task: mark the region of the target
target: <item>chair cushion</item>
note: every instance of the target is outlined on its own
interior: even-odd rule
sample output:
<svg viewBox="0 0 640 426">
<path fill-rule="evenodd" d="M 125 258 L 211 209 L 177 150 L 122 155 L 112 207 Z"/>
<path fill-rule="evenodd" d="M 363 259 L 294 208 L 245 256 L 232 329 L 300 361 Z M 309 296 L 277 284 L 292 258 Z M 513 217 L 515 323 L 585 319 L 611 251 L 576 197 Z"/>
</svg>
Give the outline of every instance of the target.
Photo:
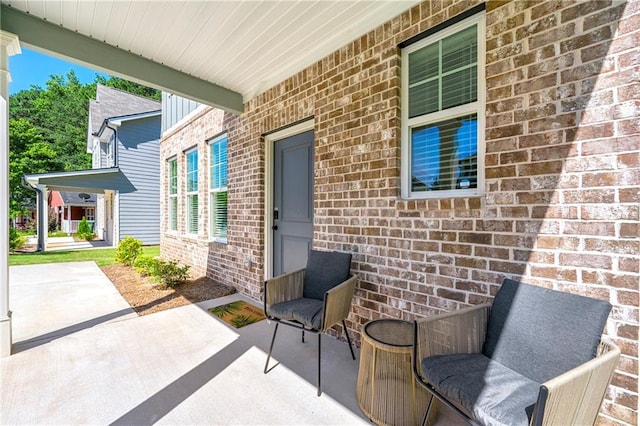
<svg viewBox="0 0 640 426">
<path fill-rule="evenodd" d="M 272 305 L 269 309 L 269 314 L 274 317 L 279 319 L 296 321 L 312 329 L 319 330 L 322 324 L 323 308 L 323 302 L 315 299 L 303 298 L 299 298 L 293 300 L 279 303 Z"/>
<path fill-rule="evenodd" d="M 313 299 L 324 300 L 324 296 L 327 291 L 348 279 L 350 274 L 351 254 L 347 253 L 319 251 L 311 250 L 308 259 L 305 271 L 303 289 L 303 297 Z"/>
<path fill-rule="evenodd" d="M 481 354 L 455 354 L 451 355 L 435 356 L 424 359 L 421 364 L 423 374 L 434 387 L 444 396 L 459 403 L 468 416 L 486 425 L 528 425 L 538 396 L 540 384 L 492 360 Z"/>
<path fill-rule="evenodd" d="M 486 356 L 535 381 L 541 383 L 572 369 L 595 357 L 604 327 L 611 308 L 608 302 L 547 289 L 510 280 L 505 280 L 494 300 L 488 322 L 487 335 L 483 351 Z"/>
</svg>

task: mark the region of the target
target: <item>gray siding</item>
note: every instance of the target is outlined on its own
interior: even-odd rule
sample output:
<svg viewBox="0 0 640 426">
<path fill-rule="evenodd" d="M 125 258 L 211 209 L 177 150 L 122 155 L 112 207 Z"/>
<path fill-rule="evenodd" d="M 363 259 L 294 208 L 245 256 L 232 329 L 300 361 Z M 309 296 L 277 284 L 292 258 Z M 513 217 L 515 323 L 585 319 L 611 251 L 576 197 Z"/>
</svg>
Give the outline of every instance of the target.
<svg viewBox="0 0 640 426">
<path fill-rule="evenodd" d="M 117 162 L 121 172 L 127 177 L 134 191 L 120 191 L 119 196 L 119 231 L 118 240 L 130 235 L 140 240 L 145 244 L 160 244 L 160 169 L 159 160 L 160 116 L 124 121 L 118 131 L 118 141 Z"/>
<path fill-rule="evenodd" d="M 162 92 L 162 132 L 163 132 L 170 128 L 201 105 L 200 103 L 166 92 Z"/>
</svg>

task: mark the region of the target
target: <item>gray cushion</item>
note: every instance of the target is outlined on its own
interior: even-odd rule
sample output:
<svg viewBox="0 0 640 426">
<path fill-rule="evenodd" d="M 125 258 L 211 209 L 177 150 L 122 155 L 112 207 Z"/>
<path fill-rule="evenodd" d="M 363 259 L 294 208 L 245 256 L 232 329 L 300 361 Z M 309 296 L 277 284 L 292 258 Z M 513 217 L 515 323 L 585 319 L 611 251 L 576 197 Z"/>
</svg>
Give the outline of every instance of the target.
<svg viewBox="0 0 640 426">
<path fill-rule="evenodd" d="M 312 299 L 323 300 L 326 292 L 349 278 L 351 259 L 351 254 L 345 253 L 310 250 L 305 272 L 303 290 L 303 297 Z"/>
<path fill-rule="evenodd" d="M 480 354 L 457 354 L 453 355 L 435 356 L 424 359 L 421 364 L 423 373 L 430 383 L 434 385 L 437 390 L 448 399 L 458 401 L 468 416 L 486 425 L 528 425 L 538 395 L 540 384 Z"/>
<path fill-rule="evenodd" d="M 316 330 L 320 329 L 322 323 L 323 311 L 323 301 L 306 298 L 299 298 L 291 301 L 283 302 L 272 305 L 269 309 L 269 314 L 276 318 L 287 320 L 294 320 Z"/>
<path fill-rule="evenodd" d="M 483 353 L 488 357 L 537 382 L 542 383 L 584 363 L 594 357 L 611 307 L 608 302 L 547 289 L 506 279 L 495 297 L 491 310 Z"/>
</svg>

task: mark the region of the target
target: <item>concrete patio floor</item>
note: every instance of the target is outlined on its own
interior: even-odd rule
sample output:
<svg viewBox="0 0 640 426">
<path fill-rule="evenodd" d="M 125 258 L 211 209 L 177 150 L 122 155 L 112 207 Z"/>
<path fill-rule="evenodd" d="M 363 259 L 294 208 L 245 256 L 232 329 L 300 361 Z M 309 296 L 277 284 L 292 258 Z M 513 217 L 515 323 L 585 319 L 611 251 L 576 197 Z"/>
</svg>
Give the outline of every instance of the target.
<svg viewBox="0 0 640 426">
<path fill-rule="evenodd" d="M 286 424 L 322 424 L 341 425 L 370 424 L 359 410 L 355 397 L 358 362 L 351 359 L 346 343 L 323 335 L 323 396 L 316 397 L 316 339 L 310 337 L 305 344 L 300 343 L 300 333 L 288 327 L 280 327 L 273 354 L 279 363 L 268 375 L 262 373 L 274 324 L 264 321 L 238 329 L 231 328 L 207 312 L 206 308 L 243 298 L 237 295 L 138 317 L 93 261 L 73 263 L 10 267 L 10 300 L 13 313 L 14 355 L 0 360 L 0 423 L 4 425 L 16 424 Z"/>
</svg>

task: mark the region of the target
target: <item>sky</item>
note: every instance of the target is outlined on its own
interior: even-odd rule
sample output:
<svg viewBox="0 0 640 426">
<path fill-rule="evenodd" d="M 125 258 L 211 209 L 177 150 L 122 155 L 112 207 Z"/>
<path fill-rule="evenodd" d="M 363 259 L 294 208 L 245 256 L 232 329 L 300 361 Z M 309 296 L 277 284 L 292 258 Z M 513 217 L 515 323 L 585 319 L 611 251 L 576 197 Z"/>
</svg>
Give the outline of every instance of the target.
<svg viewBox="0 0 640 426">
<path fill-rule="evenodd" d="M 83 83 L 88 83 L 93 82 L 97 71 L 65 61 L 22 47 L 20 54 L 9 57 L 9 69 L 12 81 L 9 84 L 9 95 L 13 94 L 25 89 L 29 89 L 33 85 L 37 85 L 44 88 L 50 75 L 66 75 L 70 68 L 74 70 L 79 80 Z"/>
</svg>

